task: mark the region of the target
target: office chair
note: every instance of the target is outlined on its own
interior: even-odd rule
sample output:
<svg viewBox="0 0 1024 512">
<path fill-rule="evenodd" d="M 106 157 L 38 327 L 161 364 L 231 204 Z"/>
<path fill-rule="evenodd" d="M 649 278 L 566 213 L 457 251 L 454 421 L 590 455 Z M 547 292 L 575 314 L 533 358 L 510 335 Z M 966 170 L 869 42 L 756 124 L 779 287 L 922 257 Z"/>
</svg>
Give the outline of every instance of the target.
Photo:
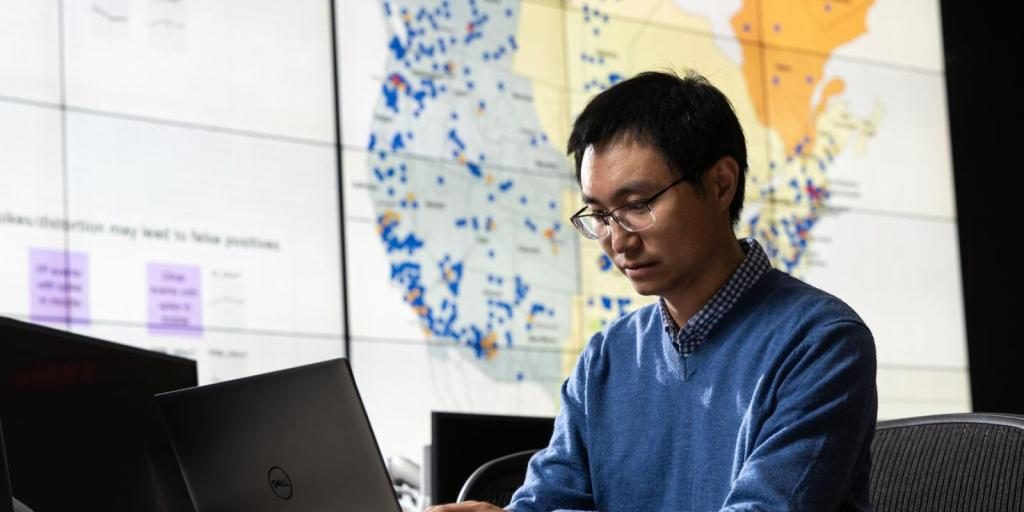
<svg viewBox="0 0 1024 512">
<path fill-rule="evenodd" d="M 509 504 L 514 493 L 524 482 L 528 464 L 530 459 L 538 450 L 534 449 L 515 453 L 497 458 L 486 463 L 473 472 L 462 487 L 457 502 L 472 501 L 481 501 L 490 503 L 497 506 L 503 507 Z"/>
<path fill-rule="evenodd" d="M 871 500 L 877 512 L 908 512 L 957 510 L 972 511 L 1024 511 L 1024 415 L 965 413 L 908 418 L 879 422 L 872 445 Z"/>
</svg>

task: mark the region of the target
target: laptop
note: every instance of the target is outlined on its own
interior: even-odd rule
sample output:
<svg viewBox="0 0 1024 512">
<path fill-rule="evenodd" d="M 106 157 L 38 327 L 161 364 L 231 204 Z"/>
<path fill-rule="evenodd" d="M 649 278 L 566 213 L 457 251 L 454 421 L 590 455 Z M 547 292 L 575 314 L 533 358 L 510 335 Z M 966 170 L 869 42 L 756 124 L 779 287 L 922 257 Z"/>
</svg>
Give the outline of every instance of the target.
<svg viewBox="0 0 1024 512">
<path fill-rule="evenodd" d="M 196 512 L 235 511 L 263 512 L 294 511 L 401 511 L 346 358 L 341 358 L 269 373 L 155 395 Z"/>
</svg>

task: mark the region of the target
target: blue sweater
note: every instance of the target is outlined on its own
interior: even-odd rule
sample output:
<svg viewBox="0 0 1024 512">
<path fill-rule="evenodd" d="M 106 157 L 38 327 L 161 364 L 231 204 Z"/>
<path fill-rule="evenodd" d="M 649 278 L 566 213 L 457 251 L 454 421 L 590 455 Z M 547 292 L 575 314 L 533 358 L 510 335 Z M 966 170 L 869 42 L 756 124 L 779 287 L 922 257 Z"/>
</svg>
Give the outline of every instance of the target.
<svg viewBox="0 0 1024 512">
<path fill-rule="evenodd" d="M 800 511 L 869 510 L 870 445 L 876 420 L 875 353 L 872 334 L 855 312 L 840 300 L 777 270 L 771 270 L 754 285 L 718 323 L 698 350 L 684 359 L 663 329 L 661 313 L 656 303 L 622 317 L 592 338 L 562 389 L 562 404 L 550 445 L 532 458 L 524 485 L 516 493 L 508 509 L 517 512 L 563 510 L 638 511 Z"/>
</svg>

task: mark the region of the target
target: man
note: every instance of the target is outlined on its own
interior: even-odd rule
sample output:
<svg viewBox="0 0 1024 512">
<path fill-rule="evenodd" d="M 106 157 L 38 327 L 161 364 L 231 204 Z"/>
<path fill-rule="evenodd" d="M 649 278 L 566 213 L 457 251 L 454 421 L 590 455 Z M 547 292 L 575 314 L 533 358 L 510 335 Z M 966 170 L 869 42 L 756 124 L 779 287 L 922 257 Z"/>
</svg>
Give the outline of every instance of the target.
<svg viewBox="0 0 1024 512">
<path fill-rule="evenodd" d="M 562 405 L 549 446 L 532 457 L 525 482 L 507 508 L 513 511 L 585 510 L 618 511 L 804 511 L 869 510 L 870 445 L 876 420 L 875 355 L 872 334 L 855 312 L 838 299 L 774 269 L 756 240 L 737 240 L 733 231 L 741 210 L 747 162 L 744 134 L 727 98 L 701 76 L 691 73 L 682 78 L 664 73 L 643 73 L 596 95 L 576 121 L 568 144 L 586 206 L 571 219 L 583 237 L 596 240 L 641 295 L 658 295 L 659 302 L 630 313 L 593 336 L 562 389 Z M 498 510 L 485 503 L 468 503 L 434 508 L 438 511 Z"/>
</svg>

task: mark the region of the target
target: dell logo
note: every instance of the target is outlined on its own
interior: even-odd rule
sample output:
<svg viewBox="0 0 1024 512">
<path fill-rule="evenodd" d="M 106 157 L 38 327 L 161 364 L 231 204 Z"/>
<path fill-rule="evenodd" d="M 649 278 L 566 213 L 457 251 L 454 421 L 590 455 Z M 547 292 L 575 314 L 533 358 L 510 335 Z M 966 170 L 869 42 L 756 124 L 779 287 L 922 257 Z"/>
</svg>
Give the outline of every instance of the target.
<svg viewBox="0 0 1024 512">
<path fill-rule="evenodd" d="M 287 500 L 291 498 L 292 494 L 292 487 L 291 480 L 282 468 L 274 466 L 269 469 L 268 476 L 269 485 L 276 496 L 282 499 Z"/>
</svg>

